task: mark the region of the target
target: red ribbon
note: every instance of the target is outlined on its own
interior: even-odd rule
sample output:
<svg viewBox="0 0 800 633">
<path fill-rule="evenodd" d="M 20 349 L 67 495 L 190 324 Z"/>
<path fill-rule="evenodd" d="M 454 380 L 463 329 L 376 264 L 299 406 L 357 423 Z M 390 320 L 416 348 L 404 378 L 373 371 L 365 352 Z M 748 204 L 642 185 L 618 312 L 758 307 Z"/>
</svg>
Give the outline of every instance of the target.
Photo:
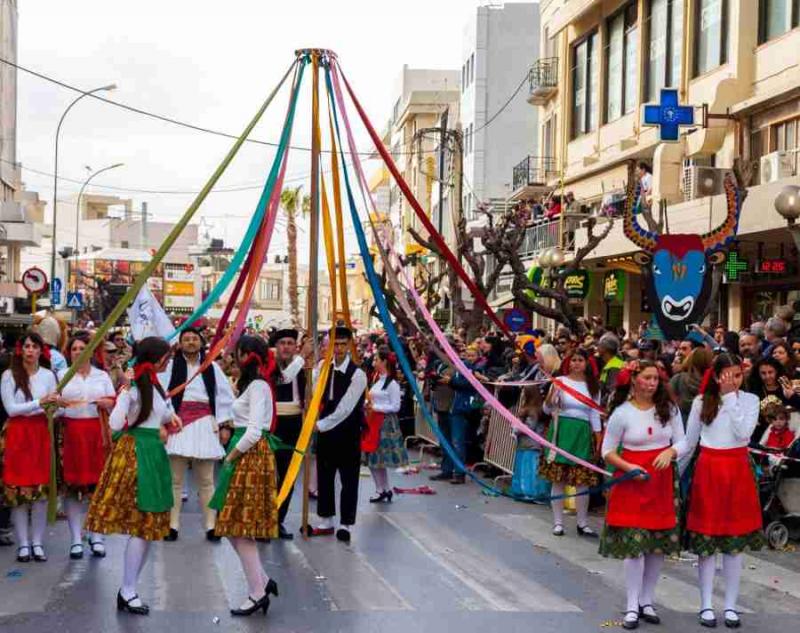
<svg viewBox="0 0 800 633">
<path fill-rule="evenodd" d="M 705 372 L 700 385 L 699 390 L 699 394 L 702 395 L 704 394 L 708 386 L 714 375 L 713 368 L 708 368 Z"/>
<path fill-rule="evenodd" d="M 552 381 L 554 385 L 584 405 L 601 413 L 605 413 L 606 410 L 599 404 L 592 399 L 568 385 L 557 378 L 553 378 Z"/>
<path fill-rule="evenodd" d="M 155 371 L 155 367 L 153 363 L 146 362 L 134 365 L 134 380 L 138 380 L 142 375 L 147 374 L 150 378 L 151 384 L 156 385 L 158 382 L 157 375 Z"/>
<path fill-rule="evenodd" d="M 14 351 L 14 355 L 17 357 L 21 357 L 22 355 L 22 345 L 21 341 L 18 340 L 15 345 Z"/>
<path fill-rule="evenodd" d="M 41 355 L 45 360 L 50 361 L 51 359 L 51 355 L 50 348 L 45 344 L 43 348 L 42 347 Z"/>
</svg>

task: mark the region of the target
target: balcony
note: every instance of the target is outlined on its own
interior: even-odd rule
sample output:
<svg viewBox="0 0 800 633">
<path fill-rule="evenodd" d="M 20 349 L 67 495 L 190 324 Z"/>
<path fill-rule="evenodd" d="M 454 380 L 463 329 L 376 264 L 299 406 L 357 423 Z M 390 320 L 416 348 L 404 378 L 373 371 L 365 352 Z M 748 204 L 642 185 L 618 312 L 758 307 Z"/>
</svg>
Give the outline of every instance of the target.
<svg viewBox="0 0 800 633">
<path fill-rule="evenodd" d="M 532 105 L 539 106 L 544 105 L 556 94 L 558 86 L 558 57 L 552 57 L 543 59 L 537 60 L 531 68 L 529 72 L 529 95 L 527 101 Z"/>
<path fill-rule="evenodd" d="M 513 192 L 510 199 L 517 200 L 538 196 L 549 190 L 547 182 L 557 176 L 555 160 L 549 157 L 542 157 L 528 156 L 513 168 L 512 183 Z"/>
</svg>

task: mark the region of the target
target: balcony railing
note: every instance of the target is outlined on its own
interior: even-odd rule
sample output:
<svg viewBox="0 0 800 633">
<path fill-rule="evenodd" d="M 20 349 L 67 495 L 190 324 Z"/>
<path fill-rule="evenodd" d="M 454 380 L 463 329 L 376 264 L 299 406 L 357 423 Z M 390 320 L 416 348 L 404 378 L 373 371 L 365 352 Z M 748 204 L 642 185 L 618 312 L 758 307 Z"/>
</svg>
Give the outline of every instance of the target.
<svg viewBox="0 0 800 633">
<path fill-rule="evenodd" d="M 529 93 L 528 102 L 534 105 L 544 105 L 548 100 L 554 96 L 557 91 L 558 83 L 558 57 L 552 57 L 538 60 L 534 63 L 529 72 Z"/>
<path fill-rule="evenodd" d="M 512 180 L 513 188 L 515 192 L 526 186 L 531 187 L 546 187 L 548 179 L 555 177 L 556 173 L 556 167 L 555 160 L 549 157 L 541 157 L 529 156 L 514 167 Z"/>
<path fill-rule="evenodd" d="M 533 220 L 533 225 L 526 229 L 524 240 L 519 252 L 523 258 L 532 258 L 537 256 L 545 250 L 554 247 L 560 247 L 566 254 L 575 251 L 575 233 L 582 223 L 587 219 L 588 214 L 569 212 L 563 218 L 557 217 L 551 220 Z"/>
</svg>

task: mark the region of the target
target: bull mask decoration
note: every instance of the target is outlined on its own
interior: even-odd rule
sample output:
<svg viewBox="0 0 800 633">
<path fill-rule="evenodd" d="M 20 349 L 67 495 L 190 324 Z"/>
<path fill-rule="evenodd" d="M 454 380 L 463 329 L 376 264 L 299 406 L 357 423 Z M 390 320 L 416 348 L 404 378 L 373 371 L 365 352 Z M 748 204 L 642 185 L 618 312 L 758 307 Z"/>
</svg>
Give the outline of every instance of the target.
<svg viewBox="0 0 800 633">
<path fill-rule="evenodd" d="M 643 251 L 633 257 L 642 266 L 649 300 L 660 328 L 668 340 L 680 340 L 685 337 L 690 326 L 702 320 L 712 292 L 712 266 L 722 263 L 725 257 L 723 250 L 736 236 L 741 206 L 741 197 L 732 174 L 727 174 L 724 183 L 727 211 L 725 219 L 716 229 L 702 235 L 688 234 L 660 234 L 649 231 L 641 227 L 633 211 L 640 192 L 639 181 L 630 174 L 626 195 L 623 230 L 626 236 Z"/>
</svg>

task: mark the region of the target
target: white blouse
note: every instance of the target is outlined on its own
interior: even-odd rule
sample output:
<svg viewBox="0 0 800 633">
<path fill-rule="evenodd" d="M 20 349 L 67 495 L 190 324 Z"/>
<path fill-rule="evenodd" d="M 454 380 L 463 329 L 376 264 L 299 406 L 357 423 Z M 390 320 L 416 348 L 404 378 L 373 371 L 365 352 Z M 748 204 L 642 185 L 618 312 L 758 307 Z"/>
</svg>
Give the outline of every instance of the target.
<svg viewBox="0 0 800 633">
<path fill-rule="evenodd" d="M 396 413 L 400 411 L 402 394 L 398 381 L 393 379 L 384 389 L 384 386 L 389 377 L 381 376 L 373 385 L 370 391 L 370 395 L 373 411 L 384 413 Z"/>
<path fill-rule="evenodd" d="M 133 383 L 129 389 L 121 391 L 117 398 L 116 404 L 108 419 L 112 431 L 121 431 L 129 421 L 132 426 L 137 419 L 141 404 L 139 390 Z M 153 396 L 153 408 L 147 419 L 135 428 L 157 428 L 170 422 L 174 413 L 170 400 L 162 397 L 158 390 L 154 389 Z"/>
<path fill-rule="evenodd" d="M 220 424 L 233 418 L 232 408 L 235 396 L 229 380 L 217 363 L 211 363 L 215 376 L 216 391 L 215 396 L 216 419 Z M 189 382 L 183 393 L 183 401 L 192 402 L 209 403 L 209 397 L 202 376 L 198 376 Z M 170 360 L 164 372 L 160 373 L 158 376 L 164 390 L 168 391 L 172 375 L 173 361 Z M 192 378 L 200 368 L 200 363 L 191 364 L 187 360 L 187 379 Z"/>
<path fill-rule="evenodd" d="M 760 401 L 757 395 L 741 391 L 724 394 L 718 414 L 711 424 L 705 424 L 700 418 L 702 407 L 702 397 L 698 397 L 694 400 L 687 424 L 686 443 L 686 453 L 692 452 L 699 441 L 700 446 L 717 449 L 726 449 L 747 447 L 758 422 Z"/>
<path fill-rule="evenodd" d="M 672 406 L 672 415 L 667 425 L 662 425 L 661 420 L 656 415 L 656 408 L 652 407 L 645 411 L 638 408 L 630 402 L 626 402 L 614 410 L 609 419 L 601 451 L 602 456 L 615 452 L 620 445 L 627 449 L 638 451 L 646 451 L 660 449 L 673 446 L 678 450 L 682 450 L 684 446 L 684 430 L 681 415 L 677 407 Z"/>
<path fill-rule="evenodd" d="M 40 366 L 38 371 L 29 377 L 30 390 L 33 398 L 28 401 L 23 391 L 17 388 L 10 369 L 4 371 L 0 380 L 0 394 L 4 406 L 9 417 L 41 415 L 44 411 L 39 403 L 40 399 L 56 391 L 57 383 L 55 374 L 50 370 Z"/>
<path fill-rule="evenodd" d="M 265 380 L 253 380 L 239 397 L 233 402 L 233 422 L 235 427 L 240 428 L 244 427 L 247 429 L 235 447 L 241 453 L 245 453 L 257 443 L 262 436 L 263 431 L 269 431 L 272 425 L 273 409 L 273 396 L 271 388 Z"/>
<path fill-rule="evenodd" d="M 92 366 L 88 375 L 84 377 L 80 372 L 76 372 L 71 380 L 63 389 L 61 395 L 63 399 L 76 405 L 61 410 L 63 417 L 74 419 L 98 418 L 98 406 L 93 402 L 102 398 L 114 398 L 116 393 L 108 373 Z M 58 378 L 62 380 L 67 370 L 62 370 Z"/>
<path fill-rule="evenodd" d="M 569 417 L 586 420 L 590 423 L 593 431 L 598 432 L 602 432 L 602 426 L 600 416 L 598 411 L 582 403 L 564 391 L 559 390 L 556 399 L 559 406 L 544 405 L 544 411 L 549 414 L 553 414 L 557 408 L 560 416 Z M 598 399 L 591 396 L 585 382 L 573 380 L 567 377 L 559 377 L 560 381 L 599 404 Z M 557 387 L 551 385 L 551 388 L 558 389 Z"/>
</svg>

